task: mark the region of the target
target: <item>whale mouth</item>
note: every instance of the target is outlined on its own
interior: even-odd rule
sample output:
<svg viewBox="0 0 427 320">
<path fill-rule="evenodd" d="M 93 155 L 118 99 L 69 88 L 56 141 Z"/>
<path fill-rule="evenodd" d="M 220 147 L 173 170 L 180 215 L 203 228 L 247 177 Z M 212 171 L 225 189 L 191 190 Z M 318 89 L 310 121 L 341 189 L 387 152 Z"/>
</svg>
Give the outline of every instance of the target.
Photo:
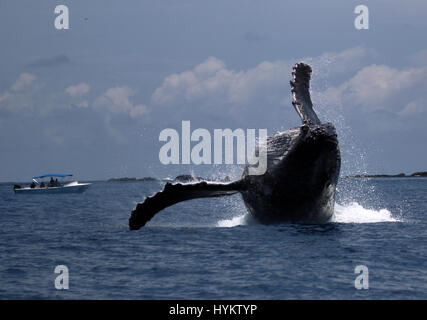
<svg viewBox="0 0 427 320">
<path fill-rule="evenodd" d="M 335 134 L 330 134 L 320 133 L 314 132 L 312 135 L 307 137 L 304 141 L 310 144 L 316 144 L 328 147 L 332 147 L 337 148 L 338 146 L 338 142 L 337 135 Z"/>
</svg>

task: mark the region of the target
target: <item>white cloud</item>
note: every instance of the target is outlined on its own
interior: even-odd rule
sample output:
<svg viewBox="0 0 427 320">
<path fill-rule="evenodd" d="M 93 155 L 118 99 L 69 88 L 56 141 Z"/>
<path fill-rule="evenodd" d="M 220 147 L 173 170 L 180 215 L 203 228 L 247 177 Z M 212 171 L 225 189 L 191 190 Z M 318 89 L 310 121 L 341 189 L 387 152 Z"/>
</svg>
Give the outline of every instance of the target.
<svg viewBox="0 0 427 320">
<path fill-rule="evenodd" d="M 79 108 L 88 108 L 89 106 L 89 104 L 87 100 L 84 100 L 75 104 L 72 104 L 75 106 Z"/>
<path fill-rule="evenodd" d="M 38 115 L 45 115 L 56 109 L 72 106 L 76 108 L 89 108 L 90 104 L 88 100 L 83 98 L 91 89 L 89 84 L 82 82 L 75 85 L 69 86 L 61 93 L 43 92 L 39 91 L 42 87 L 38 82 L 36 76 L 28 73 L 22 73 L 9 89 L 0 94 L 0 108 L 8 112 L 19 113 L 23 115 L 35 115 L 30 112 L 37 112 Z M 102 107 L 113 113 L 124 113 L 130 115 L 133 119 L 145 114 L 149 111 L 146 106 L 142 104 L 134 104 L 129 98 L 136 93 L 126 85 L 120 87 L 114 87 L 107 90 L 93 103 L 93 107 Z"/>
<path fill-rule="evenodd" d="M 73 97 L 80 97 L 86 94 L 90 91 L 90 85 L 89 85 L 86 83 L 79 83 L 79 84 L 72 86 L 67 87 L 65 90 L 66 93 Z"/>
<path fill-rule="evenodd" d="M 37 78 L 35 75 L 27 73 L 21 73 L 16 81 L 12 84 L 10 88 L 2 93 L 0 93 L 0 108 L 4 110 L 11 111 L 21 111 L 25 109 L 29 109 L 33 107 L 34 103 L 32 97 L 34 93 L 39 87 L 37 83 Z"/>
<path fill-rule="evenodd" d="M 331 87 L 322 92 L 314 93 L 314 96 L 325 103 L 332 104 L 339 104 L 345 107 L 358 107 L 363 111 L 368 112 L 385 108 L 394 104 L 393 98 L 399 94 L 404 97 L 404 91 L 423 86 L 427 83 L 427 68 L 412 68 L 400 70 L 383 65 L 370 65 L 357 72 L 357 74 L 349 80 L 336 87 Z"/>
<path fill-rule="evenodd" d="M 417 99 L 419 100 L 412 101 L 407 104 L 398 114 L 404 116 L 408 116 L 417 115 L 423 113 L 426 109 L 427 100 L 421 99 Z"/>
<path fill-rule="evenodd" d="M 354 72 L 360 69 L 366 63 L 366 59 L 378 56 L 375 50 L 362 47 L 354 47 L 338 52 L 326 52 L 317 57 L 309 57 L 301 59 L 312 66 L 313 72 L 319 77 L 326 78 L 331 76 L 350 72 Z"/>
<path fill-rule="evenodd" d="M 117 113 L 125 113 L 129 115 L 133 118 L 146 114 L 148 110 L 146 106 L 142 104 L 138 105 L 134 105 L 130 100 L 130 96 L 134 95 L 135 92 L 130 88 L 126 86 L 119 87 L 114 87 L 107 90 L 103 95 L 96 99 L 94 105 L 99 108 L 100 107 L 107 108 L 110 112 Z"/>
<path fill-rule="evenodd" d="M 259 97 L 262 92 L 270 95 L 274 93 L 273 88 L 281 87 L 287 83 L 289 79 L 291 65 L 282 61 L 272 62 L 263 62 L 254 68 L 244 71 L 236 71 L 227 69 L 224 62 L 214 57 L 211 57 L 202 63 L 196 66 L 191 70 L 176 74 L 166 77 L 161 87 L 157 88 L 152 96 L 152 102 L 157 105 L 164 105 L 173 104 L 182 101 L 190 102 L 203 100 L 213 102 L 232 103 L 239 104 L 246 103 Z"/>
<path fill-rule="evenodd" d="M 0 105 L 1 107 L 2 103 L 7 101 L 11 96 L 10 92 L 6 91 L 1 94 L 0 95 Z"/>
<path fill-rule="evenodd" d="M 285 97 L 289 95 L 289 84 L 291 68 L 296 61 L 279 60 L 274 62 L 266 61 L 262 62 L 255 67 L 247 70 L 238 71 L 227 69 L 223 61 L 214 57 L 211 57 L 192 69 L 180 73 L 167 76 L 160 87 L 156 89 L 152 96 L 151 102 L 156 105 L 172 105 L 184 102 L 214 102 L 240 104 L 245 104 L 260 99 L 278 103 Z M 336 53 L 331 51 L 318 57 L 302 59 L 312 64 L 317 77 L 333 72 L 338 73 L 353 71 L 361 65 L 363 60 L 372 52 L 362 47 L 357 47 Z"/>
<path fill-rule="evenodd" d="M 21 73 L 15 83 L 11 86 L 11 90 L 16 92 L 23 91 L 31 87 L 35 82 L 36 78 L 37 77 L 33 75 L 28 73 Z"/>
</svg>

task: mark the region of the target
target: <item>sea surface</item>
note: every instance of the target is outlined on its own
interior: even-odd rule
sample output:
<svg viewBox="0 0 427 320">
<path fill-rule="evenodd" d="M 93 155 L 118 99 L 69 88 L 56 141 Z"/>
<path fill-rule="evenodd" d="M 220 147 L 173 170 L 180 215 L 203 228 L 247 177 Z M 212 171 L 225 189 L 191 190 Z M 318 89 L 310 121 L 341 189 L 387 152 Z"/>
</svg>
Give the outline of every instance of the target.
<svg viewBox="0 0 427 320">
<path fill-rule="evenodd" d="M 427 178 L 380 178 L 370 179 L 342 178 L 339 183 L 335 216 L 331 222 L 323 225 L 284 224 L 269 226 L 261 225 L 250 219 L 239 195 L 183 202 L 161 212 L 140 231 L 128 231 L 128 217 L 138 201 L 162 188 L 163 182 L 95 182 L 84 194 L 42 195 L 15 195 L 12 190 L 13 184 L 0 184 L 0 299 L 427 299 Z M 66 265 L 69 273 L 69 290 L 55 289 L 55 280 L 59 275 L 54 272 L 56 265 Z M 364 283 L 370 289 L 357 289 L 355 267 L 366 265 Z"/>
</svg>

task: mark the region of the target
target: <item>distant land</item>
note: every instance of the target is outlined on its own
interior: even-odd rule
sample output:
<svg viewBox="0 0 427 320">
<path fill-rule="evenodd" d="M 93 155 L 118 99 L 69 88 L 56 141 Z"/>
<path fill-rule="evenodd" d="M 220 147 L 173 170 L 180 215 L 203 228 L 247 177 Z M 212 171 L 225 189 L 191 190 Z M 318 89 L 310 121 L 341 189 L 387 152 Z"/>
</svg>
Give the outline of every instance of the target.
<svg viewBox="0 0 427 320">
<path fill-rule="evenodd" d="M 406 173 L 401 173 L 393 175 L 383 174 L 359 174 L 349 177 L 362 178 L 392 178 L 411 177 L 427 177 L 427 171 L 422 171 L 424 172 L 416 172 L 409 175 L 404 174 Z"/>
<path fill-rule="evenodd" d="M 205 181 L 211 181 L 228 182 L 232 180 L 227 176 L 223 179 L 217 179 L 198 177 L 193 176 L 189 174 L 183 174 L 177 176 L 174 178 L 166 178 L 162 179 L 151 177 L 135 178 L 137 177 L 129 177 L 111 178 L 106 181 L 109 182 L 135 182 L 152 181 L 156 181 L 171 182 L 169 181 L 180 182 Z M 392 174 L 359 174 L 353 175 L 343 176 L 340 178 L 394 178 L 423 177 L 427 177 L 427 171 L 422 171 L 418 172 L 415 172 L 409 175 L 404 174 L 406 173 Z M 5 184 L 24 183 L 26 182 L 18 182 L 0 182 L 0 184 Z M 89 182 L 100 182 L 106 180 L 83 180 Z"/>
<path fill-rule="evenodd" d="M 189 174 L 184 174 L 176 176 L 174 179 L 160 179 L 151 177 L 147 177 L 139 178 L 131 177 L 111 178 L 106 181 L 111 182 L 129 182 L 150 181 L 177 181 L 182 182 L 201 181 L 205 180 L 212 181 L 212 179 L 206 179 L 202 177 L 196 177 Z M 420 172 L 416 172 L 409 175 L 402 173 L 392 175 L 388 174 L 360 174 L 349 176 L 345 176 L 345 178 L 391 178 L 414 177 L 427 177 L 427 171 Z M 215 181 L 227 182 L 232 180 L 227 176 L 223 179 L 215 179 Z"/>
<path fill-rule="evenodd" d="M 150 177 L 138 178 L 140 179 L 133 177 L 122 177 L 120 178 L 111 178 L 106 181 L 111 182 L 128 182 L 145 181 L 158 181 L 159 179 L 154 178 Z"/>
<path fill-rule="evenodd" d="M 206 179 L 202 177 L 195 177 L 189 174 L 182 174 L 184 175 L 179 175 L 177 176 L 173 179 L 159 179 L 151 177 L 137 178 L 133 177 L 111 178 L 106 181 L 111 182 L 129 182 L 148 181 L 162 181 L 166 180 L 183 182 L 198 181 L 208 180 L 210 181 L 213 179 Z M 215 181 L 221 181 L 226 182 L 231 181 L 231 180 L 227 175 L 225 178 L 220 180 L 216 179 Z"/>
</svg>

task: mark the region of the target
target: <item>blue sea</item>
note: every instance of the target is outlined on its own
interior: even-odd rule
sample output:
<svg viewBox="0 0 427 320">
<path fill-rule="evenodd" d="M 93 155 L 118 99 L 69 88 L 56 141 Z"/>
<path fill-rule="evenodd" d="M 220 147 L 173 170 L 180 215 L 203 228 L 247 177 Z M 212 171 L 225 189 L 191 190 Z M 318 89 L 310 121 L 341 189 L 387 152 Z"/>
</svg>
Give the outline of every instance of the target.
<svg viewBox="0 0 427 320">
<path fill-rule="evenodd" d="M 249 217 L 240 196 L 194 200 L 181 203 L 162 211 L 141 230 L 129 231 L 128 220 L 131 211 L 144 197 L 160 190 L 164 183 L 155 181 L 137 182 L 94 182 L 84 194 L 42 195 L 14 195 L 13 184 L 0 184 L 0 299 L 427 299 L 427 178 L 378 178 L 372 179 L 342 178 L 339 183 L 335 215 L 332 222 L 322 225 L 285 224 L 268 226 L 258 224 Z M 66 265 L 69 273 L 69 290 L 55 289 L 56 265 Z M 354 271 L 360 264 L 367 267 L 365 282 L 369 289 L 355 289 L 355 279 L 360 275 Z"/>
</svg>

